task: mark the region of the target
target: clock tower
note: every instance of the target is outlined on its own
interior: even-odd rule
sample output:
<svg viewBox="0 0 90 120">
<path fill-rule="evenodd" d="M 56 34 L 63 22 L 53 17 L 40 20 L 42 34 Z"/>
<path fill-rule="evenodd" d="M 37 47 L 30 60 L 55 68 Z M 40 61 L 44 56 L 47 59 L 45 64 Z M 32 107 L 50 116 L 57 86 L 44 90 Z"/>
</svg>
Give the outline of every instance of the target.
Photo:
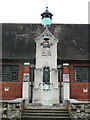
<svg viewBox="0 0 90 120">
<path fill-rule="evenodd" d="M 40 36 L 35 39 L 36 45 L 36 60 L 35 77 L 34 83 L 33 96 L 33 103 L 39 103 L 43 105 L 49 105 L 58 104 L 59 102 L 59 92 L 58 77 L 57 60 L 57 47 L 58 39 L 56 39 L 48 29 L 48 27 L 50 27 L 52 19 L 52 14 L 49 12 L 47 7 L 46 6 L 46 10 L 42 15 L 41 13 L 42 19 L 42 24 L 45 28 L 45 30 Z"/>
</svg>

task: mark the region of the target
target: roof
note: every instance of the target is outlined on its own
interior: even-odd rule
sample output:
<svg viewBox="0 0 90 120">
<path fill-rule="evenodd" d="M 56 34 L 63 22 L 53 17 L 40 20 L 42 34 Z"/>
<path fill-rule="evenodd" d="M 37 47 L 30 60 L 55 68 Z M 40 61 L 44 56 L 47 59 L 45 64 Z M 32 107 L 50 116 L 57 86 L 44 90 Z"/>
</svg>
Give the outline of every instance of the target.
<svg viewBox="0 0 90 120">
<path fill-rule="evenodd" d="M 44 33 L 45 28 L 40 24 L 2 24 L 2 58 L 5 59 L 26 59 L 28 60 L 35 59 L 35 50 L 36 52 L 35 45 L 35 38 L 36 38 L 41 35 L 43 31 Z M 50 28 L 49 29 L 52 34 L 59 40 L 58 45 L 58 59 L 61 60 L 87 60 L 88 58 L 88 25 L 86 24 L 52 24 Z"/>
</svg>

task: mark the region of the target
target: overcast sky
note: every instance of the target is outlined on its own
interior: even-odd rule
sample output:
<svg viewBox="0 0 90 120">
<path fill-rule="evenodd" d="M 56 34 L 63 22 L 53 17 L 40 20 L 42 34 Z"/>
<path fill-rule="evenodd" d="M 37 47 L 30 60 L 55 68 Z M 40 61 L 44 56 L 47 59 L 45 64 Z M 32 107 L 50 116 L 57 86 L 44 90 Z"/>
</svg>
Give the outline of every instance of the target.
<svg viewBox="0 0 90 120">
<path fill-rule="evenodd" d="M 45 11 L 46 2 L 47 0 L 0 0 L 0 23 L 41 23 L 41 18 L 40 14 Z M 88 4 L 89 0 L 48 0 L 48 3 L 49 10 L 53 15 L 53 23 L 59 23 L 64 24 L 62 23 L 73 24 L 71 23 L 78 24 L 88 24 Z"/>
</svg>

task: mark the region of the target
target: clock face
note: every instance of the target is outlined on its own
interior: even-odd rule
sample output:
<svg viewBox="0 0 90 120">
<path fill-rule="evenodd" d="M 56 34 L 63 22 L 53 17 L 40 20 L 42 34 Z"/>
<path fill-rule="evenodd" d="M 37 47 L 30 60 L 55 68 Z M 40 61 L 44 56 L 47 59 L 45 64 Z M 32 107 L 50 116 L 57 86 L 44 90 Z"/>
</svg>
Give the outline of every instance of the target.
<svg viewBox="0 0 90 120">
<path fill-rule="evenodd" d="M 50 48 L 46 47 L 44 48 L 43 49 L 43 55 L 50 56 Z"/>
</svg>

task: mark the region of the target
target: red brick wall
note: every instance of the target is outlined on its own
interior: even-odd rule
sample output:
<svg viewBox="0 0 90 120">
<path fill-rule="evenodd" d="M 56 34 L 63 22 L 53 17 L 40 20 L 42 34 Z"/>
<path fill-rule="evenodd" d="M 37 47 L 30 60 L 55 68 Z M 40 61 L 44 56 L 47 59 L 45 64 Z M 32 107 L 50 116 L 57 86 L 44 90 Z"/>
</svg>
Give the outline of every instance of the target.
<svg viewBox="0 0 90 120">
<path fill-rule="evenodd" d="M 63 70 L 63 74 L 69 74 L 69 66 L 68 65 L 64 65 Z"/>
<path fill-rule="evenodd" d="M 19 63 L 2 63 L 5 65 L 19 65 L 19 77 L 18 75 L 19 82 L 0 82 L 0 89 L 1 87 L 0 94 L 0 99 L 6 100 L 9 99 L 7 100 L 12 99 L 21 98 L 22 96 L 22 87 L 23 73 L 23 64 Z M 5 91 L 4 89 L 5 87 L 9 87 L 9 91 Z"/>
<path fill-rule="evenodd" d="M 30 73 L 30 66 L 28 65 L 24 65 L 24 68 L 23 73 Z"/>
<path fill-rule="evenodd" d="M 72 99 L 85 100 L 90 100 L 90 83 L 75 83 L 74 80 L 74 66 L 78 66 L 76 65 L 81 66 L 88 66 L 89 65 L 90 67 L 90 64 L 70 64 L 69 70 L 70 72 L 70 98 Z M 83 88 L 88 88 L 88 92 L 84 93 L 86 92 L 83 92 Z"/>
</svg>

